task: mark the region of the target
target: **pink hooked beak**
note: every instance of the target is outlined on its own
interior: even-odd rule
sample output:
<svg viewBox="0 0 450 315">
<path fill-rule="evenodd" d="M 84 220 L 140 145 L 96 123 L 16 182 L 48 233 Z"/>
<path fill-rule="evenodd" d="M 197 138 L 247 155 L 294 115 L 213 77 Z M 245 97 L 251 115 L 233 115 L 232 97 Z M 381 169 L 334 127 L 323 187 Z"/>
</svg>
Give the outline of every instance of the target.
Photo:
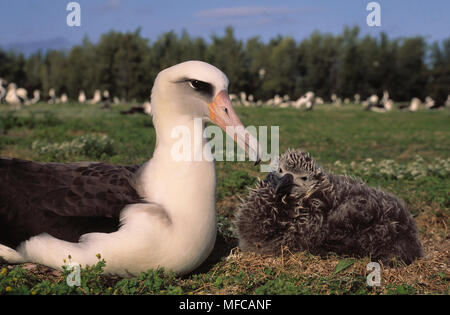
<svg viewBox="0 0 450 315">
<path fill-rule="evenodd" d="M 222 129 L 231 137 L 233 138 L 235 142 L 245 150 L 249 156 L 251 160 L 254 160 L 256 166 L 261 160 L 261 149 L 255 137 L 247 131 L 241 122 L 234 109 L 228 94 L 225 90 L 221 90 L 215 97 L 212 103 L 209 104 L 209 118 Z"/>
</svg>

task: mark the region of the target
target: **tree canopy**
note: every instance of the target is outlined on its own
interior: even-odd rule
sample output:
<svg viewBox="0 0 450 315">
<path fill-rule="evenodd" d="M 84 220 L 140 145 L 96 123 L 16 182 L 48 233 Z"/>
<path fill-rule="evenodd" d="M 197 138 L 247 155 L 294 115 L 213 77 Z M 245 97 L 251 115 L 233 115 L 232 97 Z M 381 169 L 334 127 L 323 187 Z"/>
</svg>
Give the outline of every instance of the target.
<svg viewBox="0 0 450 315">
<path fill-rule="evenodd" d="M 383 32 L 379 37 L 361 36 L 358 27 L 346 27 L 341 34 L 335 35 L 316 32 L 299 42 L 288 36 L 279 36 L 266 42 L 255 36 L 245 41 L 236 39 L 233 28 L 227 27 L 223 36 L 213 35 L 209 41 L 202 38 L 193 38 L 185 30 L 179 35 L 173 32 L 164 33 L 153 41 L 143 38 L 138 30 L 126 33 L 111 31 L 102 35 L 98 43 L 93 43 L 86 37 L 80 45 L 73 46 L 69 51 L 57 51 L 37 52 L 29 56 L 18 53 L 0 50 L 0 76 L 29 90 L 40 89 L 45 97 L 51 87 L 59 94 L 67 93 L 71 99 L 76 99 L 81 89 L 91 96 L 95 89 L 108 89 L 111 95 L 127 100 L 141 100 L 148 99 L 154 79 L 160 70 L 186 60 L 203 60 L 216 66 L 225 72 L 230 80 L 230 92 L 235 93 L 242 91 L 264 100 L 276 94 L 290 96 L 296 98 L 310 90 L 327 100 L 333 92 L 342 97 L 351 97 L 357 93 L 364 97 L 387 90 L 393 99 L 405 101 L 415 97 L 423 98 L 428 94 L 440 101 L 445 100 L 450 91 L 450 38 L 429 44 L 421 37 L 391 39 Z"/>
</svg>

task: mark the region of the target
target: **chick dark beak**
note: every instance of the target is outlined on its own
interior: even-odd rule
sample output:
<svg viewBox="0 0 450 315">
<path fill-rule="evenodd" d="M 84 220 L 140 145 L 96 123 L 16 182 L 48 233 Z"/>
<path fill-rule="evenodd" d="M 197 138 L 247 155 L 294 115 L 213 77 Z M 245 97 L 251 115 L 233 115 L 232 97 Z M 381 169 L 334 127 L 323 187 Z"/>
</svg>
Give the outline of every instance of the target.
<svg viewBox="0 0 450 315">
<path fill-rule="evenodd" d="M 278 184 L 276 188 L 276 194 L 282 194 L 284 195 L 289 193 L 291 188 L 292 187 L 294 183 L 293 181 L 294 179 L 292 175 L 291 174 L 287 174 L 280 178 L 280 179 Z"/>
</svg>

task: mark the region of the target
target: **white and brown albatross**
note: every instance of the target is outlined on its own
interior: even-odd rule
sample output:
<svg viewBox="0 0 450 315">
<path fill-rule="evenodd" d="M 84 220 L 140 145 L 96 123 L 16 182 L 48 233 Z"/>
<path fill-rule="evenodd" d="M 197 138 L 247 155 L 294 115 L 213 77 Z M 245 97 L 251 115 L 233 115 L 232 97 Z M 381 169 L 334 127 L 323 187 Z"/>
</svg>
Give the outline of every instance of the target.
<svg viewBox="0 0 450 315">
<path fill-rule="evenodd" d="M 106 260 L 105 272 L 124 276 L 135 275 L 152 268 L 162 267 L 178 274 L 188 273 L 200 265 L 210 253 L 215 243 L 216 231 L 215 193 L 216 183 L 215 166 L 211 155 L 199 161 L 191 159 L 176 162 L 171 155 L 172 146 L 180 139 L 172 137 L 172 129 L 177 126 L 183 126 L 194 134 L 194 118 L 212 121 L 227 131 L 227 126 L 243 127 L 232 106 L 227 92 L 228 80 L 225 74 L 212 65 L 198 61 L 187 61 L 164 70 L 156 77 L 151 98 L 154 124 L 157 139 L 153 157 L 141 166 L 118 166 L 101 163 L 40 163 L 15 159 L 0 159 L 0 258 L 10 263 L 35 262 L 59 269 L 70 254 L 72 261 L 84 266 L 97 263 L 96 253 Z M 250 153 L 259 157 L 260 152 L 256 140 L 243 128 L 238 128 L 233 138 Z M 202 141 L 192 140 L 192 153 L 199 150 L 211 154 L 211 150 L 203 150 L 208 144 L 202 136 Z"/>
</svg>

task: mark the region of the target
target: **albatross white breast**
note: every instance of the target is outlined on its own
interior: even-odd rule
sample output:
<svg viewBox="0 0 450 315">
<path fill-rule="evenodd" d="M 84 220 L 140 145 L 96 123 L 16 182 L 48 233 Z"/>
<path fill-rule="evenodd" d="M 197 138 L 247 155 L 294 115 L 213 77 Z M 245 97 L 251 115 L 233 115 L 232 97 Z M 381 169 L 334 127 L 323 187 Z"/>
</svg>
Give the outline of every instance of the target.
<svg viewBox="0 0 450 315">
<path fill-rule="evenodd" d="M 211 156 L 200 161 L 193 159 L 177 161 L 172 158 L 171 151 L 178 138 L 173 138 L 172 131 L 179 125 L 194 134 L 194 118 L 212 121 L 225 130 L 227 126 L 243 126 L 232 107 L 227 91 L 228 79 L 222 72 L 213 66 L 199 61 L 189 61 L 174 66 L 159 73 L 155 81 L 151 98 L 153 118 L 157 139 L 153 157 L 141 166 L 117 166 L 100 163 L 40 163 L 15 159 L 0 159 L 0 257 L 11 263 L 34 262 L 57 268 L 63 266 L 63 260 L 70 255 L 73 262 L 83 265 L 96 264 L 96 254 L 100 254 L 106 261 L 105 272 L 124 276 L 137 274 L 152 268 L 162 267 L 180 274 L 188 273 L 200 265 L 210 253 L 215 243 L 216 227 L 215 194 L 216 183 L 215 168 Z M 238 132 L 235 140 L 253 154 L 259 155 L 260 151 L 256 141 L 244 128 L 237 128 Z M 203 136 L 201 142 L 191 139 L 192 151 L 209 152 L 203 149 L 207 143 Z"/>
</svg>

